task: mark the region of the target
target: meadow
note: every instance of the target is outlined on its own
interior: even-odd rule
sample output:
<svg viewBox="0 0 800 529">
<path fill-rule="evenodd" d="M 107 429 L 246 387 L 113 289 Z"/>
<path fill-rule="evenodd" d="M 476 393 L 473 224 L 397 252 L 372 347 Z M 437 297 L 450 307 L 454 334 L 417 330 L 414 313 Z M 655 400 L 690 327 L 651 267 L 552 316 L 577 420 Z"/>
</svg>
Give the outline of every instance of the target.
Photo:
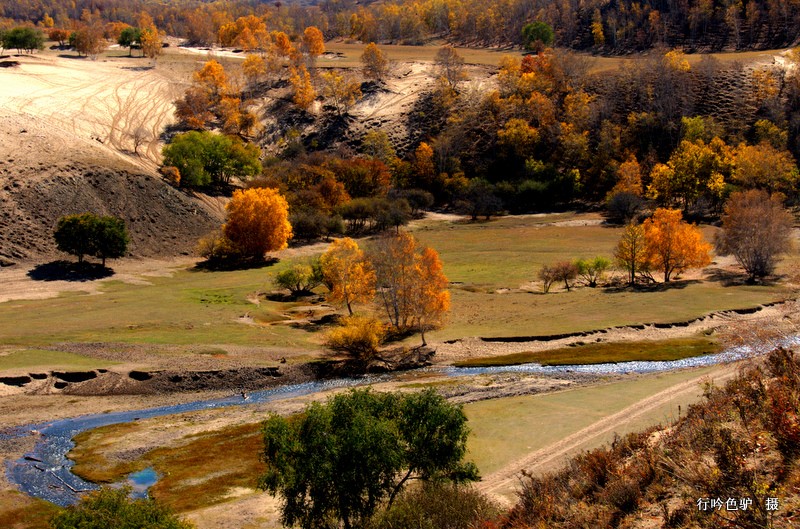
<svg viewBox="0 0 800 529">
<path fill-rule="evenodd" d="M 573 222 L 590 220 L 586 216 L 558 215 L 502 218 L 488 222 L 426 222 L 414 228 L 416 237 L 439 252 L 452 285 L 452 308 L 447 325 L 430 335 L 434 341 L 476 336 L 499 337 L 558 334 L 639 323 L 684 321 L 717 310 L 749 307 L 790 297 L 792 291 L 782 283 L 759 285 L 729 284 L 720 280 L 685 280 L 641 290 L 622 288 L 577 288 L 569 292 L 557 285 L 546 295 L 533 282 L 540 267 L 548 262 L 600 255 L 610 258 L 621 229 L 594 224 L 577 226 Z M 0 356 L 2 368 L 43 365 L 42 350 L 71 351 L 70 344 L 92 343 L 146 345 L 149 351 L 183 355 L 214 354 L 223 355 L 235 352 L 255 365 L 274 364 L 276 357 L 284 356 L 290 361 L 305 361 L 319 354 L 325 325 L 307 324 L 325 310 L 317 300 L 273 301 L 266 297 L 279 270 L 310 257 L 283 258 L 279 263 L 261 268 L 233 271 L 181 270 L 169 277 L 147 277 L 143 285 L 111 280 L 102 284 L 99 295 L 66 294 L 54 299 L 7 302 L 0 304 L 0 346 L 39 351 L 28 355 Z M 85 362 L 62 356 L 60 361 L 74 364 L 76 368 L 102 367 L 100 360 Z"/>
</svg>

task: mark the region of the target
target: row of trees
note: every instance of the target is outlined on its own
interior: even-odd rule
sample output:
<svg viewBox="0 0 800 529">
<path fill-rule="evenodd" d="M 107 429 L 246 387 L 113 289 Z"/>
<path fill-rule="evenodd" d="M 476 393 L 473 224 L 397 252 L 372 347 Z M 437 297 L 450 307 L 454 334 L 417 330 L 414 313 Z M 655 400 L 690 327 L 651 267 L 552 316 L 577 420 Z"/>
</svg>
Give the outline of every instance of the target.
<svg viewBox="0 0 800 529">
<path fill-rule="evenodd" d="M 747 274 L 749 283 L 773 274 L 779 257 L 790 249 L 793 217 L 783 206 L 781 195 L 768 193 L 762 190 L 750 190 L 733 194 L 726 203 L 722 217 L 722 225 L 714 240 L 714 246 L 719 255 L 732 255 Z M 615 264 L 626 273 L 628 283 L 633 285 L 640 277 L 652 282 L 654 272 L 661 272 L 664 282 L 668 282 L 687 269 L 704 267 L 711 263 L 711 244 L 706 242 L 698 228 L 683 221 L 680 210 L 657 209 L 653 215 L 641 224 L 628 223 L 614 252 Z M 595 287 L 613 263 L 602 256 L 590 260 L 582 259 L 573 262 L 565 261 L 541 267 L 538 275 L 546 294 L 555 282 L 563 282 L 565 290 L 569 291 L 578 277 L 588 286 Z"/>
<path fill-rule="evenodd" d="M 328 1 L 312 6 L 254 3 L 247 0 L 176 3 L 165 5 L 155 0 L 77 0 L 67 5 L 51 0 L 32 3 L 21 0 L 9 0 L 0 7 L 0 18 L 37 22 L 45 27 L 68 27 L 71 20 L 79 20 L 86 11 L 95 11 L 108 22 L 120 21 L 133 25 L 144 10 L 168 33 L 187 38 L 197 45 L 210 45 L 216 42 L 244 46 L 248 40 L 237 31 L 238 20 L 251 16 L 269 29 L 298 34 L 309 25 L 319 27 L 327 37 L 355 38 L 365 41 L 419 44 L 431 36 L 445 36 L 463 43 L 505 45 L 523 45 L 529 38 L 522 30 L 535 21 L 553 28 L 555 42 L 562 46 L 585 50 L 628 50 L 680 45 L 703 48 L 777 48 L 796 42 L 800 8 L 793 1 L 751 0 L 744 2 L 676 2 L 624 0 L 610 4 L 603 0 L 579 2 L 540 0 L 504 0 L 488 5 L 478 0 L 407 0 L 387 4 L 376 2 L 365 5 L 351 2 Z M 259 35 L 248 25 L 250 39 Z"/>
</svg>

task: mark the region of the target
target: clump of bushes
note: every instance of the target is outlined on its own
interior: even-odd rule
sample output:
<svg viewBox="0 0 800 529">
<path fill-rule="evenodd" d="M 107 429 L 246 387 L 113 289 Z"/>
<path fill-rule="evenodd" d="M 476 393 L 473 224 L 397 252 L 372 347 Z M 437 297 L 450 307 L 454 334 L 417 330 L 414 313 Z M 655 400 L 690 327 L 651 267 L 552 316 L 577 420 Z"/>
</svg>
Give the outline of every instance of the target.
<svg viewBox="0 0 800 529">
<path fill-rule="evenodd" d="M 633 527 L 646 511 L 649 518 L 655 511 L 661 516 L 660 527 L 681 529 L 729 527 L 752 528 L 793 526 L 791 519 L 800 502 L 796 492 L 800 478 L 797 457 L 800 452 L 800 363 L 790 350 L 776 349 L 762 362 L 751 364 L 723 387 L 705 386 L 704 402 L 690 407 L 685 416 L 666 429 L 655 428 L 616 439 L 609 448 L 602 448 L 581 454 L 561 471 L 540 476 L 527 476 L 522 480 L 518 503 L 499 524 L 506 529 L 529 527 Z M 723 503 L 722 508 L 698 508 L 698 500 L 719 498 Z M 737 509 L 726 509 L 728 498 L 735 500 Z M 769 507 L 770 499 L 778 501 L 778 509 Z M 737 508 L 747 502 L 748 509 Z"/>
</svg>

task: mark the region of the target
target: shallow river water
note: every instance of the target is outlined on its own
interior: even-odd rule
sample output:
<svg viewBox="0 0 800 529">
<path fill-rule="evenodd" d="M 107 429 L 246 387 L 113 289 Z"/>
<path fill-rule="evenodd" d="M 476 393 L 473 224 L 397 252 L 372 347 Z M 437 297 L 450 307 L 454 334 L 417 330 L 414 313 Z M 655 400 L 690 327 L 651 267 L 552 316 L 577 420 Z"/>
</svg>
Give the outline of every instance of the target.
<svg viewBox="0 0 800 529">
<path fill-rule="evenodd" d="M 71 472 L 72 463 L 65 455 L 75 446 L 71 439 L 78 433 L 98 427 L 193 411 L 230 406 L 240 406 L 286 399 L 315 393 L 338 387 L 350 387 L 392 380 L 392 374 L 320 381 L 291 385 L 252 393 L 244 400 L 240 395 L 141 410 L 89 415 L 43 423 L 22 426 L 0 432 L 0 440 L 35 435 L 38 439 L 33 450 L 17 461 L 7 462 L 6 471 L 10 481 L 28 494 L 63 506 L 75 503 L 82 492 L 99 488 L 94 484 L 83 480 Z M 760 353 L 751 347 L 738 347 L 716 354 L 671 361 L 648 362 L 644 361 L 589 365 L 545 366 L 530 364 L 478 368 L 432 367 L 423 370 L 453 377 L 497 373 L 538 373 L 553 374 L 567 372 L 600 374 L 653 373 L 685 368 L 700 367 L 739 360 Z M 134 485 L 134 494 L 146 495 L 147 486 L 152 485 L 158 477 L 148 468 L 142 475 L 132 475 L 128 483 Z M 798 345 L 800 337 L 787 338 L 782 345 Z"/>
</svg>

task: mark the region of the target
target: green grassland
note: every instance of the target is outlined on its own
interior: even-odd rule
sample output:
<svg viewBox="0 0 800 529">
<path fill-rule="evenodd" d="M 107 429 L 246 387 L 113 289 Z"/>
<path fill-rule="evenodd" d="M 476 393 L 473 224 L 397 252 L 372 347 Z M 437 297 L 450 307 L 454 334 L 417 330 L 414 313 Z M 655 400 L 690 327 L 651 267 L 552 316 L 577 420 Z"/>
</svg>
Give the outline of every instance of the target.
<svg viewBox="0 0 800 529">
<path fill-rule="evenodd" d="M 538 395 L 524 396 L 480 401 L 464 406 L 471 430 L 468 446 L 470 458 L 476 463 L 482 474 L 488 474 L 523 456 L 560 440 L 647 397 L 681 382 L 712 372 L 716 368 L 705 368 L 698 370 L 692 370 L 645 376 L 635 379 Z M 636 429 L 657 424 L 676 417 L 678 405 L 685 406 L 699 399 L 702 392 L 700 386 L 691 396 L 680 398 L 636 421 Z M 615 430 L 620 434 L 629 433 L 631 424 L 622 424 Z M 593 446 L 599 446 L 614 434 L 610 434 L 597 442 Z"/>
<path fill-rule="evenodd" d="M 551 225 L 553 221 L 571 220 L 574 216 L 558 215 L 554 216 L 529 216 L 500 218 L 487 223 L 457 223 L 423 227 L 415 232 L 418 239 L 439 251 L 448 278 L 453 282 L 451 312 L 448 326 L 431 334 L 435 339 L 446 340 L 469 336 L 495 337 L 558 334 L 636 323 L 684 321 L 713 311 L 749 307 L 791 296 L 791 290 L 781 284 L 728 286 L 720 281 L 674 281 L 668 288 L 663 285 L 642 291 L 581 288 L 567 292 L 557 283 L 548 295 L 535 288 L 526 290 L 542 265 L 598 255 L 611 258 L 622 228 L 597 225 L 579 226 Z M 715 228 L 707 227 L 703 229 L 706 239 L 712 239 Z M 796 262 L 794 256 L 786 265 Z"/>
<path fill-rule="evenodd" d="M 719 343 L 707 338 L 679 338 L 681 339 L 603 343 L 593 343 L 538 352 L 526 352 L 483 358 L 475 358 L 455 363 L 459 367 L 477 367 L 515 365 L 535 362 L 544 365 L 564 365 L 614 363 L 639 360 L 658 361 L 669 361 L 716 353 L 721 349 Z"/>
<path fill-rule="evenodd" d="M 72 369 L 91 368 L 113 365 L 114 362 L 107 361 L 103 362 L 80 355 L 58 351 L 31 349 L 13 349 L 9 351 L 0 352 L 0 371 L 34 367 L 38 366 L 49 369 L 61 369 L 68 370 Z"/>
<path fill-rule="evenodd" d="M 452 287 L 452 308 L 447 326 L 431 335 L 439 340 L 476 336 L 521 336 L 555 334 L 639 323 L 683 321 L 716 310 L 749 307 L 791 296 L 791 291 L 782 284 L 728 286 L 715 280 L 676 282 L 670 287 L 642 291 L 579 288 L 567 293 L 559 285 L 546 295 L 529 286 L 542 264 L 581 257 L 610 256 L 621 229 L 599 226 L 559 226 L 544 222 L 576 218 L 568 215 L 503 218 L 486 223 L 427 223 L 415 229 L 416 237 L 439 251 Z M 0 345 L 23 349 L 41 349 L 64 343 L 120 343 L 183 348 L 188 355 L 210 350 L 224 352 L 226 346 L 242 346 L 280 353 L 289 359 L 308 358 L 321 348 L 323 327 L 291 324 L 309 306 L 307 301 L 285 302 L 271 301 L 259 294 L 272 289 L 274 274 L 302 258 L 287 258 L 272 266 L 238 271 L 182 270 L 169 277 L 146 277 L 148 284 L 134 284 L 112 281 L 102 284 L 99 295 L 71 294 L 52 299 L 0 303 Z M 30 365 L 41 365 L 41 352 L 30 356 Z M 22 356 L 15 356 L 13 367 L 23 367 Z M 0 359 L 0 370 L 12 365 Z M 74 362 L 75 358 L 54 360 Z M 79 367 L 92 367 L 91 361 Z"/>
</svg>

